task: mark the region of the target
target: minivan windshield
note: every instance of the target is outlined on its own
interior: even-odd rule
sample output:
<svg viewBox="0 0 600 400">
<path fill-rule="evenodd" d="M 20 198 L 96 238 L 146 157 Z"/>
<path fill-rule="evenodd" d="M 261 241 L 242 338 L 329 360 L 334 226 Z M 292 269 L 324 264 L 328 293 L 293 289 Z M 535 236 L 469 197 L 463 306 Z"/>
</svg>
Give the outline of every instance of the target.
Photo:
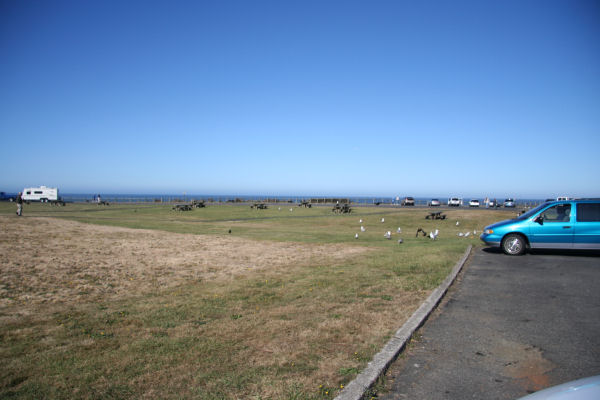
<svg viewBox="0 0 600 400">
<path fill-rule="evenodd" d="M 551 203 L 549 201 L 538 206 L 519 216 L 515 219 L 520 221 L 525 220 L 529 218 L 534 215 L 542 209 L 546 207 Z"/>
</svg>

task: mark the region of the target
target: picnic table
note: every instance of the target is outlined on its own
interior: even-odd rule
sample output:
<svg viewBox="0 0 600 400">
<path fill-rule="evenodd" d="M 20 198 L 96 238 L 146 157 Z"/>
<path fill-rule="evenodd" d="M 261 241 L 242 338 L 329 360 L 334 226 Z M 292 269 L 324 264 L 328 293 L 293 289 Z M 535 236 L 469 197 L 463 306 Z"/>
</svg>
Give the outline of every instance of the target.
<svg viewBox="0 0 600 400">
<path fill-rule="evenodd" d="M 338 203 L 333 207 L 332 211 L 335 213 L 351 213 L 352 210 L 351 209 L 349 205 L 350 204 L 345 203 L 341 205 Z"/>
<path fill-rule="evenodd" d="M 299 207 L 310 208 L 312 207 L 312 204 L 310 202 L 306 201 L 303 201 L 298 204 Z"/>
<path fill-rule="evenodd" d="M 266 204 L 262 203 L 255 203 L 249 207 L 257 209 L 266 209 L 269 207 Z"/>
<path fill-rule="evenodd" d="M 172 209 L 178 211 L 191 211 L 192 209 L 190 205 L 186 204 L 177 204 L 173 206 Z"/>
<path fill-rule="evenodd" d="M 191 204 L 192 207 L 195 208 L 202 208 L 206 207 L 205 202 L 204 200 L 198 201 L 200 200 L 193 200 Z"/>
<path fill-rule="evenodd" d="M 172 207 L 172 210 L 181 211 L 190 211 L 193 209 L 192 205 L 188 204 L 177 204 Z"/>
<path fill-rule="evenodd" d="M 425 219 L 439 220 L 443 220 L 446 219 L 446 215 L 441 212 L 431 212 L 430 214 L 425 217 Z"/>
</svg>

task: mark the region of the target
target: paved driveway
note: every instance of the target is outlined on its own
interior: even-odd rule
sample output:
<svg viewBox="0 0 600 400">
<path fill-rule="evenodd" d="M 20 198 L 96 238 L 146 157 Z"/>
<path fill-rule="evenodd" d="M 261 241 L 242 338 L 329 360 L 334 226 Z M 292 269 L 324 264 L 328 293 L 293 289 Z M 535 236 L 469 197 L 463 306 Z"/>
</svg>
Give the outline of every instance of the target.
<svg viewBox="0 0 600 400">
<path fill-rule="evenodd" d="M 379 399 L 515 399 L 537 390 L 575 379 L 600 374 L 600 256 L 587 254 L 545 253 L 530 254 L 520 257 L 511 257 L 490 249 L 478 249 L 474 254 L 440 306 L 420 330 L 416 339 L 390 368 L 386 376 L 388 392 L 379 394 Z"/>
</svg>

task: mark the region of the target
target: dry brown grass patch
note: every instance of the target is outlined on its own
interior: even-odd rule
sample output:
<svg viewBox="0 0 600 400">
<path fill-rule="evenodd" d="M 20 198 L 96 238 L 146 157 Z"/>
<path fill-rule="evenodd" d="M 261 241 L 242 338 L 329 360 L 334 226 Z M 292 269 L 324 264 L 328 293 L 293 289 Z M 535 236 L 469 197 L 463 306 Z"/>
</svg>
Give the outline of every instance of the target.
<svg viewBox="0 0 600 400">
<path fill-rule="evenodd" d="M 50 218 L 19 218 L 1 216 L 0 223 L 3 235 L 0 245 L 0 308 L 15 303 L 55 303 L 89 301 L 95 298 L 105 298 L 131 296 L 174 287 L 186 282 L 202 280 L 226 280 L 255 271 L 274 271 L 297 265 L 307 264 L 316 259 L 322 262 L 336 262 L 368 251 L 363 247 L 340 245 L 320 245 L 259 241 L 229 236 L 214 236 L 170 233 L 157 231 L 82 224 L 77 222 Z"/>
</svg>

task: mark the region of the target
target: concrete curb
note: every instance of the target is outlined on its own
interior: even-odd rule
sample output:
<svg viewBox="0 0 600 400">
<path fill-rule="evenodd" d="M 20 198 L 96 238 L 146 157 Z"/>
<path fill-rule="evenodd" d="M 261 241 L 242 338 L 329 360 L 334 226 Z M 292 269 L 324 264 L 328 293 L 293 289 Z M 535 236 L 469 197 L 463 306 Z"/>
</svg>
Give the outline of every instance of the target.
<svg viewBox="0 0 600 400">
<path fill-rule="evenodd" d="M 404 348 L 407 342 L 415 331 L 420 327 L 438 304 L 458 275 L 467 259 L 472 249 L 472 245 L 469 245 L 463 256 L 456 264 L 449 275 L 446 278 L 430 295 L 386 344 L 381 351 L 374 356 L 365 369 L 336 396 L 334 400 L 361 400 L 366 390 L 373 386 L 381 375 L 384 373 L 397 356 Z"/>
</svg>

